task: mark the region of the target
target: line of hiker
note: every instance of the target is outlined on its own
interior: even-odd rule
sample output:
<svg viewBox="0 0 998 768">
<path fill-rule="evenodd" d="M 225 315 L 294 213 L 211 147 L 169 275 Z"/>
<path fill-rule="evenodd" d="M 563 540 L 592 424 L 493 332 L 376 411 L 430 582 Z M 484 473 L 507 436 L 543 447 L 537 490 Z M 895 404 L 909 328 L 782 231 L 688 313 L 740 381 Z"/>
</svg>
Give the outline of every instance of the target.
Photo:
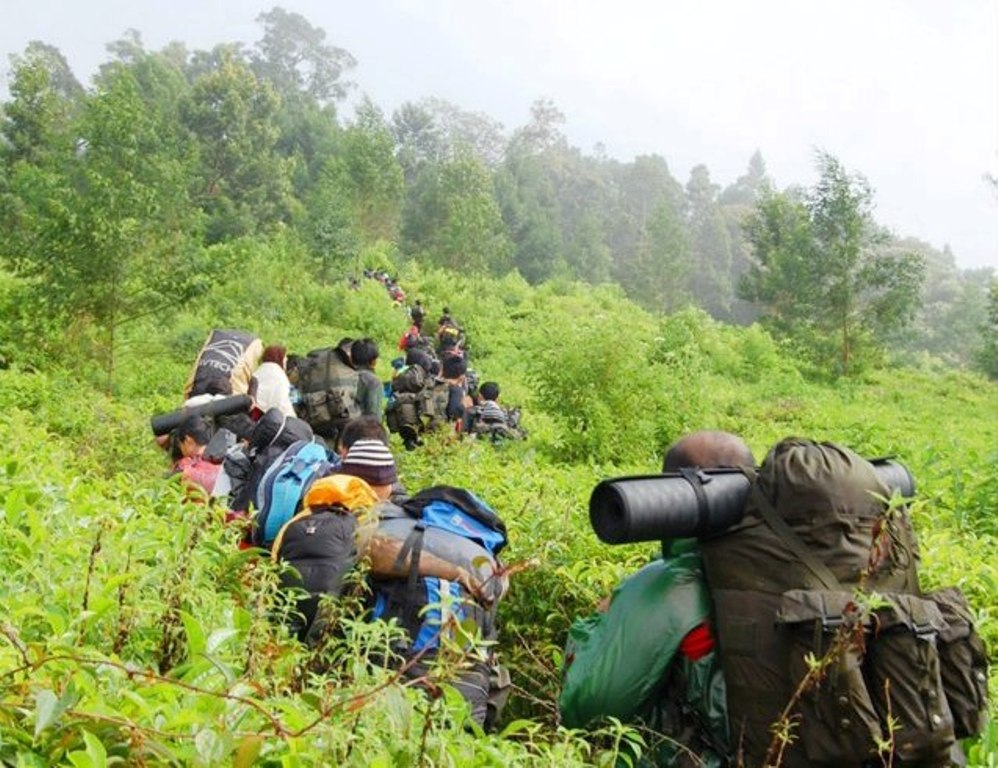
<svg viewBox="0 0 998 768">
<path fill-rule="evenodd" d="M 466 698 L 473 721 L 491 728 L 508 693 L 509 678 L 491 648 L 497 636 L 496 608 L 508 587 L 499 555 L 507 541 L 505 525 L 493 509 L 469 491 L 440 483 L 410 496 L 401 483 L 381 418 L 383 387 L 373 372 L 379 354 L 373 339 L 343 339 L 334 347 L 315 351 L 297 361 L 290 378 L 284 373 L 288 355 L 282 346 L 265 347 L 251 333 L 213 330 L 197 358 L 180 411 L 153 418 L 154 432 L 160 433 L 193 500 L 225 506 L 228 522 L 242 521 L 247 533 L 242 546 L 267 550 L 275 562 L 288 564 L 282 580 L 292 605 L 290 630 L 304 643 L 321 646 L 330 627 L 328 600 L 340 598 L 346 589 L 365 596 L 364 612 L 372 620 L 395 620 L 403 632 L 383 662 L 417 684 L 433 687 L 437 681 L 433 663 L 442 653 L 455 662 L 447 681 Z M 362 590 L 349 574 L 363 572 L 366 585 Z M 306 420 L 295 415 L 295 399 Z M 449 366 L 464 359 L 451 355 Z"/>
<path fill-rule="evenodd" d="M 661 541 L 661 556 L 621 583 L 595 614 L 574 622 L 565 648 L 560 713 L 566 727 L 592 727 L 608 717 L 636 726 L 646 734 L 645 764 L 727 766 L 943 766 L 964 764 L 958 740 L 981 732 L 987 717 L 987 656 L 964 596 L 955 588 L 924 592 L 919 584 L 917 541 L 901 497 L 914 495 L 914 481 L 903 465 L 887 460 L 866 460 L 842 446 L 792 438 L 778 442 L 758 468 L 744 440 L 726 432 L 698 432 L 669 447 L 661 474 L 603 481 L 593 490 L 589 515 L 595 531 L 607 543 Z M 200 359 L 193 382 L 181 424 L 161 418 L 160 427 L 173 429 L 179 471 L 240 514 L 253 514 L 250 542 L 290 565 L 285 585 L 309 593 L 298 601 L 292 630 L 306 643 L 320 643 L 329 625 L 321 595 L 340 596 L 361 561 L 368 562 L 369 617 L 394 618 L 406 633 L 391 658 L 411 680 L 430 680 L 434 656 L 458 646 L 465 662 L 453 684 L 468 702 L 475 722 L 493 724 L 509 680 L 481 642 L 497 638 L 496 608 L 507 588 L 499 555 L 507 541 L 505 527 L 489 505 L 465 490 L 438 485 L 411 496 L 403 488 L 378 414 L 336 414 L 334 393 L 360 372 L 348 365 L 356 342 L 309 355 L 336 385 L 325 388 L 330 451 L 308 423 L 273 406 L 253 422 L 249 396 L 219 394 L 254 390 L 229 331 L 213 345 L 227 354 L 225 365 Z M 468 381 L 466 354 L 435 357 L 416 344 L 407 353 L 391 397 L 421 393 L 424 385 L 406 383 L 440 368 L 443 423 L 457 423 Z M 478 387 L 482 410 L 498 409 L 498 388 L 487 382 Z M 425 423 L 398 425 L 404 441 L 418 443 Z M 229 427 L 212 432 L 198 408 Z M 220 385 L 216 376 L 224 367 L 241 381 Z M 378 355 L 362 345 L 360 358 L 370 364 Z M 462 625 L 474 626 L 479 642 L 469 642 Z M 205 463 L 218 467 L 211 479 Z"/>
</svg>

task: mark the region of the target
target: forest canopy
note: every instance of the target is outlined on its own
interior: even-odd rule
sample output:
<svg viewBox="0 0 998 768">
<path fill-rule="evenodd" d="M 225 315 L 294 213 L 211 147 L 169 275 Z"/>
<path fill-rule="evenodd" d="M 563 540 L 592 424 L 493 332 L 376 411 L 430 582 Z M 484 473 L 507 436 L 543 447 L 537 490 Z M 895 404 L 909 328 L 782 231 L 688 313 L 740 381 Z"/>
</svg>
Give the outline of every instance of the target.
<svg viewBox="0 0 998 768">
<path fill-rule="evenodd" d="M 498 277 L 515 270 L 533 285 L 552 279 L 619 284 L 633 301 L 656 313 L 698 306 L 718 320 L 745 325 L 756 320 L 807 357 L 821 374 L 844 374 L 901 357 L 978 367 L 994 375 L 989 300 L 991 270 L 960 270 L 950 251 L 886 230 L 873 217 L 875 193 L 863 176 L 820 148 L 814 155 L 820 178 L 813 189 L 778 189 L 758 151 L 748 160 L 745 174 L 723 186 L 704 164 L 695 165 L 686 180 L 675 178 L 663 154 L 642 155 L 627 162 L 571 146 L 564 133 L 565 115 L 547 98 L 533 102 L 527 123 L 509 129 L 491 117 L 436 98 L 413 99 L 387 114 L 365 96 L 355 99 L 351 115 L 343 114 L 357 60 L 301 15 L 277 7 L 257 17 L 262 36 L 253 44 L 221 43 L 210 50 L 189 50 L 182 41 L 149 51 L 135 29 L 107 46 L 108 58 L 88 85 L 79 83 L 59 49 L 38 40 L 11 58 L 9 96 L 0 116 L 0 217 L 7 235 L 0 247 L 2 263 L 17 279 L 4 294 L 11 320 L 0 329 L 0 349 L 7 359 L 43 349 L 47 330 L 71 319 L 90 323 L 109 371 L 113 370 L 116 333 L 122 324 L 192 299 L 230 262 L 234 242 L 289 232 L 312 254 L 311 279 L 332 279 L 368 266 L 419 263 Z M 25 301 L 46 309 L 40 313 L 18 311 Z"/>
</svg>

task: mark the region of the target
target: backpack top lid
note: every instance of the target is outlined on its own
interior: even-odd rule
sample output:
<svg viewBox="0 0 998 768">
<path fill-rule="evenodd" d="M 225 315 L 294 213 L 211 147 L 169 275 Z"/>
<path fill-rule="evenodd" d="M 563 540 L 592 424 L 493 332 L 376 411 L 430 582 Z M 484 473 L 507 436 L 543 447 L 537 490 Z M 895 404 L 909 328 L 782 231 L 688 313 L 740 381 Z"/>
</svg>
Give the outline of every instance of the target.
<svg viewBox="0 0 998 768">
<path fill-rule="evenodd" d="M 779 515 L 790 522 L 814 524 L 820 521 L 843 520 L 877 516 L 883 512 L 884 504 L 878 497 L 890 497 L 890 492 L 878 476 L 872 464 L 848 448 L 829 442 L 817 442 L 793 436 L 780 441 L 769 453 L 758 471 L 758 487 L 773 505 Z"/>
<path fill-rule="evenodd" d="M 311 486 L 304 496 L 303 506 L 312 509 L 318 509 L 337 506 L 352 512 L 372 507 L 378 503 L 378 499 L 367 482 L 355 476 L 336 474 L 317 479 Z"/>
<path fill-rule="evenodd" d="M 419 492 L 404 503 L 403 507 L 407 513 L 432 525 L 443 528 L 478 542 L 495 556 L 509 543 L 505 524 L 494 510 L 470 491 L 446 485 L 437 485 Z"/>
</svg>

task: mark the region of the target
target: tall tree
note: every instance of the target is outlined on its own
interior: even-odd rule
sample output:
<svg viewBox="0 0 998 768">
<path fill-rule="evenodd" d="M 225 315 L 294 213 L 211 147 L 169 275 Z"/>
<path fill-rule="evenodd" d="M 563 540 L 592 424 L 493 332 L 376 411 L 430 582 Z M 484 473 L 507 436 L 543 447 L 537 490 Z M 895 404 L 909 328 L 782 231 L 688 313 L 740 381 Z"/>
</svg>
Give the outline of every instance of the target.
<svg viewBox="0 0 998 768">
<path fill-rule="evenodd" d="M 61 53 L 54 47 L 38 41 L 31 41 L 22 56 L 14 55 L 10 57 L 11 65 L 10 100 L 4 104 L 0 119 L 0 151 L 8 162 L 25 161 L 37 163 L 45 153 L 64 153 L 75 143 L 72 126 L 81 109 L 84 99 L 84 91 L 73 75 Z"/>
<path fill-rule="evenodd" d="M 342 100 L 353 84 L 343 79 L 343 75 L 357 64 L 350 52 L 325 42 L 326 34 L 324 30 L 313 26 L 300 14 L 275 7 L 271 10 L 260 14 L 256 20 L 264 26 L 264 36 L 256 45 L 257 52 L 253 59 L 254 68 L 261 77 L 269 81 L 282 96 L 287 97 L 293 94 L 302 94 L 321 103 Z"/>
<path fill-rule="evenodd" d="M 698 304 L 716 318 L 725 319 L 729 318 L 733 296 L 732 273 L 732 251 L 729 232 L 725 220 L 717 203 L 718 187 L 711 182 L 709 171 L 705 165 L 699 164 L 693 168 L 686 189 L 688 220 L 692 249 L 692 262 L 689 281 L 691 291 Z"/>
<path fill-rule="evenodd" d="M 807 344 L 815 358 L 829 363 L 825 346 L 834 348 L 839 372 L 848 375 L 858 352 L 878 349 L 913 317 L 924 275 L 924 261 L 916 252 L 883 252 L 886 234 L 876 226 L 872 216 L 872 191 L 864 176 L 848 174 L 836 158 L 821 151 L 816 158 L 820 177 L 815 187 L 802 193 L 800 200 L 770 192 L 759 203 L 746 228 L 756 261 L 740 285 L 742 297 L 760 304 L 771 327 L 784 335 L 796 337 Z"/>
<path fill-rule="evenodd" d="M 402 170 L 394 154 L 395 142 L 384 116 L 370 100 L 365 98 L 358 107 L 355 120 L 344 132 L 338 161 L 342 166 L 349 185 L 355 219 L 364 238 L 370 242 L 380 239 L 393 241 L 397 240 L 403 200 L 404 182 Z"/>
<path fill-rule="evenodd" d="M 104 72 L 96 92 L 88 98 L 76 129 L 80 144 L 61 156 L 47 155 L 42 162 L 19 161 L 12 166 L 11 187 L 2 204 L 4 231 L 10 233 L 0 246 L 7 262 L 35 293 L 36 311 L 44 316 L 90 320 L 100 331 L 110 387 L 113 375 L 117 332 L 121 325 L 138 317 L 162 311 L 193 294 L 211 274 L 194 268 L 195 245 L 199 229 L 198 214 L 188 198 L 188 166 L 171 152 L 173 145 L 162 141 L 175 127 L 143 101 L 137 81 L 126 66 Z"/>
<path fill-rule="evenodd" d="M 278 222 L 289 219 L 292 205 L 288 164 L 276 152 L 279 131 L 275 120 L 281 100 L 267 83 L 259 81 L 247 65 L 226 48 L 219 52 L 217 68 L 204 72 L 194 83 L 181 109 L 182 120 L 198 141 L 199 168 L 194 189 L 195 198 L 209 217 L 207 237 L 210 243 L 264 230 Z"/>
</svg>

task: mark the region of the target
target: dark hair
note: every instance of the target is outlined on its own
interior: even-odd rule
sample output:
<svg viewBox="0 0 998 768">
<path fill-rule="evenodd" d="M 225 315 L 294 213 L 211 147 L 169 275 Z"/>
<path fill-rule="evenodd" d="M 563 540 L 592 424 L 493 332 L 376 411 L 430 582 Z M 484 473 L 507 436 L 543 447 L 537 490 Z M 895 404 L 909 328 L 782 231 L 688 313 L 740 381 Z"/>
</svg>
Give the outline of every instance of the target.
<svg viewBox="0 0 998 768">
<path fill-rule="evenodd" d="M 188 437 L 192 437 L 198 445 L 207 445 L 211 438 L 211 429 L 206 420 L 201 416 L 197 415 L 193 415 L 186 418 L 177 429 L 176 434 L 176 439 L 178 444 L 182 442 Z"/>
<path fill-rule="evenodd" d="M 205 382 L 199 389 L 198 395 L 232 395 L 232 387 L 230 379 L 222 376 L 215 376 Z"/>
<path fill-rule="evenodd" d="M 365 338 L 354 341 L 350 349 L 350 354 L 351 360 L 356 367 L 372 367 L 379 355 L 379 350 L 377 344 L 373 339 L 365 337 Z"/>
<path fill-rule="evenodd" d="M 432 356 L 428 352 L 423 349 L 417 348 L 408 349 L 405 358 L 405 365 L 418 365 L 429 373 L 433 360 Z"/>
<path fill-rule="evenodd" d="M 284 367 L 286 356 L 286 347 L 279 345 L 271 345 L 264 348 L 262 356 L 261 363 L 268 362 L 272 362 Z"/>
<path fill-rule="evenodd" d="M 350 420 L 343 428 L 338 441 L 341 449 L 349 449 L 357 440 L 368 439 L 378 440 L 387 446 L 389 442 L 388 434 L 376 416 L 368 415 L 363 415 Z"/>
<path fill-rule="evenodd" d="M 500 389 L 498 383 L 491 381 L 483 383 L 479 388 L 479 391 L 482 397 L 486 400 L 496 401 L 500 394 Z"/>
<path fill-rule="evenodd" d="M 450 379 L 457 378 L 466 373 L 467 365 L 463 358 L 456 356 L 451 356 L 444 359 L 442 363 L 443 376 Z"/>
</svg>

